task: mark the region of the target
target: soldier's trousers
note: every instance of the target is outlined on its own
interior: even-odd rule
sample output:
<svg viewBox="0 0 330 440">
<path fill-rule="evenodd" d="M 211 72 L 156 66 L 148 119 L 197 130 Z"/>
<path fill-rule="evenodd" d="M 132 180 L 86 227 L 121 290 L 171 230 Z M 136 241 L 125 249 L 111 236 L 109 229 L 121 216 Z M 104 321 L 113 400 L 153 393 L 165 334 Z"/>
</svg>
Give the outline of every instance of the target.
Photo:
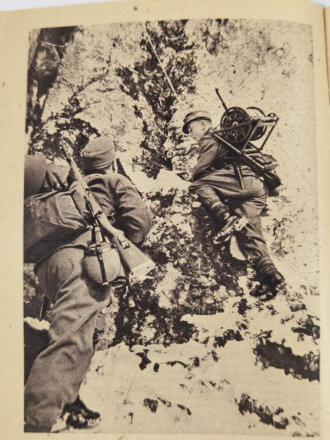
<svg viewBox="0 0 330 440">
<path fill-rule="evenodd" d="M 269 258 L 268 251 L 262 231 L 260 215 L 266 205 L 266 201 L 268 194 L 268 190 L 263 181 L 250 172 L 249 174 L 242 177 L 244 189 L 241 188 L 240 183 L 232 168 L 230 167 L 215 171 L 191 184 L 189 190 L 198 195 L 200 200 L 204 206 L 212 211 L 212 206 L 216 203 L 222 202 L 224 208 L 232 213 L 247 217 L 249 221 L 247 226 L 241 231 L 237 233 L 237 239 L 240 249 L 245 257 L 253 261 L 257 261 L 261 257 Z"/>
<path fill-rule="evenodd" d="M 98 311 L 109 304 L 111 289 L 98 286 L 86 278 L 82 261 L 84 253 L 83 249 L 75 248 L 66 248 L 55 253 L 38 267 L 37 272 L 40 286 L 42 290 L 54 304 L 49 332 L 50 341 L 49 345 L 35 360 L 25 387 L 25 423 L 31 427 L 36 427 L 36 431 L 49 431 L 60 415 L 65 405 L 73 403 L 77 397 L 81 383 L 89 367 L 93 354 L 93 337 Z"/>
</svg>

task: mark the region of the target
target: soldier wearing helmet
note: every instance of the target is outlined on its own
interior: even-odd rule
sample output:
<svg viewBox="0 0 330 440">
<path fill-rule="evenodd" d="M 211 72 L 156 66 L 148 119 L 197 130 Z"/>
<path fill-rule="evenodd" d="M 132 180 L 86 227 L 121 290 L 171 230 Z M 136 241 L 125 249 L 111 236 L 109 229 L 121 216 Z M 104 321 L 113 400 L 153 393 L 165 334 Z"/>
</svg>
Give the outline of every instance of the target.
<svg viewBox="0 0 330 440">
<path fill-rule="evenodd" d="M 192 183 L 189 188 L 191 192 L 198 195 L 202 203 L 216 219 L 220 232 L 217 238 L 224 240 L 229 239 L 232 233 L 236 234 L 240 249 L 244 255 L 255 267 L 260 284 L 258 293 L 262 294 L 267 292 L 283 282 L 284 278 L 278 271 L 270 258 L 264 237 L 262 232 L 260 215 L 266 206 L 268 191 L 266 184 L 248 165 L 242 164 L 237 165 L 237 157 L 219 140 L 213 134 L 212 121 L 209 112 L 198 110 L 188 113 L 185 117 L 182 130 L 185 134 L 189 134 L 199 145 L 199 150 L 197 163 L 192 173 Z"/>
<path fill-rule="evenodd" d="M 25 155 L 25 164 L 24 187 L 24 199 L 36 193 L 48 191 L 52 189 L 58 190 L 62 189 L 66 189 L 68 185 L 67 181 L 69 169 L 65 166 L 61 166 L 46 162 L 46 157 L 42 154 L 38 154 L 35 156 Z"/>
<path fill-rule="evenodd" d="M 78 428 L 87 427 L 100 417 L 99 413 L 91 411 L 81 402 L 78 395 L 80 386 L 89 367 L 93 354 L 93 338 L 98 312 L 110 303 L 114 288 L 99 285 L 87 276 L 83 263 L 84 252 L 91 240 L 91 232 L 87 231 L 68 243 L 60 247 L 51 255 L 36 265 L 36 271 L 41 289 L 54 305 L 49 331 L 50 344 L 38 355 L 34 362 L 25 386 L 25 432 L 50 432 L 62 412 L 69 408 L 71 412 L 70 424 Z M 136 244 L 144 240 L 151 226 L 152 220 L 151 214 L 131 182 L 125 177 L 114 172 L 109 172 L 114 163 L 116 155 L 112 140 L 106 137 L 100 137 L 89 141 L 81 155 L 82 168 L 89 174 L 88 183 L 94 196 L 106 215 L 114 219 L 116 223 L 125 233 L 126 237 Z M 46 170 L 42 169 L 36 181 L 32 180 L 27 166 L 26 174 L 26 195 L 30 195 L 32 191 L 40 191 L 41 177 L 46 175 Z M 31 166 L 33 160 L 27 159 Z"/>
</svg>

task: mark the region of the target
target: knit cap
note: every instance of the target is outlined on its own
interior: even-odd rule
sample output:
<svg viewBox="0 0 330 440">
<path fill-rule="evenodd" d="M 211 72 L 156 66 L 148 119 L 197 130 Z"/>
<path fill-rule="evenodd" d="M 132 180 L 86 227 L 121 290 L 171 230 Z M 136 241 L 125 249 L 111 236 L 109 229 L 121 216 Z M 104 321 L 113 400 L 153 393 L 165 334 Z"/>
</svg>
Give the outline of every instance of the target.
<svg viewBox="0 0 330 440">
<path fill-rule="evenodd" d="M 81 163 L 82 167 L 86 170 L 100 170 L 106 168 L 112 164 L 116 157 L 115 147 L 112 139 L 108 137 L 103 136 L 101 137 L 95 138 L 89 141 L 85 148 L 82 151 L 80 155 L 81 157 Z"/>
</svg>

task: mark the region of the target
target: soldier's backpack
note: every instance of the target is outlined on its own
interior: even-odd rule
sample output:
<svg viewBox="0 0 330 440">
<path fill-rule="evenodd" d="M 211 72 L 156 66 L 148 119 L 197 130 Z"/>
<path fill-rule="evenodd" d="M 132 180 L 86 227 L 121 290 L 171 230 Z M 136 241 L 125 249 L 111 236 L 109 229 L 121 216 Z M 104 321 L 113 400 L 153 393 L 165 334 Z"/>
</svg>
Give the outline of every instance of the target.
<svg viewBox="0 0 330 440">
<path fill-rule="evenodd" d="M 91 216 L 86 206 L 86 198 L 83 189 L 78 183 L 74 182 L 66 191 L 52 191 L 36 194 L 29 197 L 24 200 L 24 263 L 36 263 L 55 252 L 58 248 L 76 237 L 90 228 Z"/>
</svg>

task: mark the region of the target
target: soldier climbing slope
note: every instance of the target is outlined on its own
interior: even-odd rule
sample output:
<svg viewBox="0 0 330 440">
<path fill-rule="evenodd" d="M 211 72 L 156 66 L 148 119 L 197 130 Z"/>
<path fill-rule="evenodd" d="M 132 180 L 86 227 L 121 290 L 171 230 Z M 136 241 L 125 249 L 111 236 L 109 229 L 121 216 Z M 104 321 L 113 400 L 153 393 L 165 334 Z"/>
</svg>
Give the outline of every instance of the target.
<svg viewBox="0 0 330 440">
<path fill-rule="evenodd" d="M 188 113 L 184 118 L 183 132 L 190 135 L 199 145 L 199 154 L 197 162 L 192 174 L 192 183 L 189 188 L 191 192 L 198 195 L 202 203 L 214 216 L 220 229 L 219 238 L 224 240 L 229 238 L 232 233 L 236 234 L 239 247 L 243 254 L 254 266 L 260 285 L 256 294 L 261 295 L 273 289 L 283 283 L 284 278 L 278 271 L 270 258 L 262 231 L 260 214 L 265 209 L 268 193 L 268 189 L 263 179 L 259 176 L 247 164 L 237 164 L 237 156 L 214 135 L 215 131 L 212 127 L 211 115 L 205 111 L 199 110 Z"/>
<path fill-rule="evenodd" d="M 36 264 L 36 272 L 41 289 L 53 304 L 49 333 L 49 346 L 39 354 L 34 362 L 25 386 L 25 432 L 50 432 L 67 405 L 71 405 L 73 417 L 70 424 L 78 427 L 87 427 L 99 414 L 88 410 L 80 400 L 78 394 L 82 382 L 90 365 L 93 354 L 93 337 L 98 312 L 110 303 L 114 287 L 101 285 L 88 277 L 83 261 L 85 252 L 91 240 L 91 231 L 87 230 L 75 238 L 68 240 Z M 90 176 L 89 183 L 92 192 L 106 216 L 114 217 L 125 233 L 127 238 L 134 243 L 139 243 L 144 240 L 151 226 L 151 215 L 132 183 L 126 178 L 114 172 L 108 172 L 115 159 L 115 152 L 112 139 L 101 137 L 88 142 L 83 155 L 84 168 L 98 173 Z M 44 156 L 40 155 L 27 159 L 25 171 L 25 197 L 63 186 L 62 174 L 53 169 L 49 174 Z M 64 186 L 68 185 L 64 178 Z"/>
</svg>

